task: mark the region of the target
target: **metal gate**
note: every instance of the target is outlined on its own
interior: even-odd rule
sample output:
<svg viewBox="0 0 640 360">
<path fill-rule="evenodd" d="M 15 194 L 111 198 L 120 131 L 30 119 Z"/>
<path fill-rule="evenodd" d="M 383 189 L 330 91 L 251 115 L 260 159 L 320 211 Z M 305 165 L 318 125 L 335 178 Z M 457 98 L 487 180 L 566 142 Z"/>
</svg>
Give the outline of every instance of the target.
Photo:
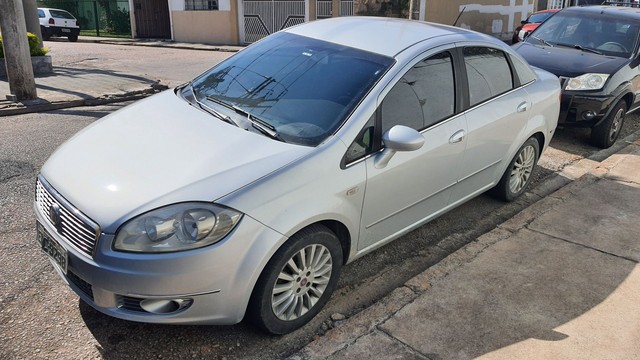
<svg viewBox="0 0 640 360">
<path fill-rule="evenodd" d="M 168 2 L 165 0 L 134 0 L 134 12 L 136 28 L 135 37 L 144 38 L 171 38 L 171 31 L 169 15 Z"/>
<path fill-rule="evenodd" d="M 305 0 L 243 0 L 244 24 L 244 42 L 248 44 L 257 41 L 270 34 L 285 28 L 305 22 Z"/>
<path fill-rule="evenodd" d="M 316 0 L 316 19 L 323 19 L 332 17 L 332 0 Z M 340 16 L 354 16 L 354 0 L 340 0 Z"/>
</svg>

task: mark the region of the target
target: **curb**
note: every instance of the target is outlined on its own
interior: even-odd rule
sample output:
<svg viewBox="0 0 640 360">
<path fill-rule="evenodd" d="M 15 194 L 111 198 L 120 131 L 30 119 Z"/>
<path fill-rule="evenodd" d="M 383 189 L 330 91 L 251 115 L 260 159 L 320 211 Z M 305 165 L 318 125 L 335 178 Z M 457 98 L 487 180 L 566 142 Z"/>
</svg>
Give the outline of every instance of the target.
<svg viewBox="0 0 640 360">
<path fill-rule="evenodd" d="M 525 208 L 509 219 L 498 225 L 492 230 L 480 236 L 475 240 L 450 254 L 438 263 L 412 278 L 375 303 L 347 319 L 335 323 L 335 327 L 326 332 L 323 336 L 316 336 L 314 340 L 288 358 L 292 360 L 309 360 L 324 359 L 352 345 L 360 338 L 374 331 L 382 324 L 435 285 L 445 280 L 452 272 L 470 262 L 487 248 L 509 237 L 527 226 L 536 219 L 564 201 L 578 190 L 599 180 L 624 158 L 624 155 L 615 156 L 619 153 L 629 153 L 640 146 L 640 129 L 619 141 L 609 149 L 604 149 L 567 166 L 559 172 L 549 177 L 531 193 L 540 196 L 539 200 Z"/>
<path fill-rule="evenodd" d="M 14 107 L 8 107 L 0 109 L 0 117 L 25 114 L 30 113 L 35 113 L 51 111 L 70 108 L 86 106 L 95 106 L 141 99 L 165 90 L 170 87 L 160 84 L 153 84 L 150 88 L 116 95 L 106 95 L 96 98 L 92 98 L 54 102 L 48 102 L 40 104 L 23 105 L 18 105 Z"/>
<path fill-rule="evenodd" d="M 132 40 L 119 40 L 111 38 L 100 39 L 92 38 L 83 38 L 82 36 L 78 38 L 78 42 L 87 43 L 97 43 L 113 45 L 143 46 L 150 47 L 168 48 L 190 50 L 210 51 L 227 52 L 235 52 L 239 51 L 244 47 L 240 46 L 212 45 L 197 43 L 184 43 L 160 40 L 156 41 Z"/>
</svg>

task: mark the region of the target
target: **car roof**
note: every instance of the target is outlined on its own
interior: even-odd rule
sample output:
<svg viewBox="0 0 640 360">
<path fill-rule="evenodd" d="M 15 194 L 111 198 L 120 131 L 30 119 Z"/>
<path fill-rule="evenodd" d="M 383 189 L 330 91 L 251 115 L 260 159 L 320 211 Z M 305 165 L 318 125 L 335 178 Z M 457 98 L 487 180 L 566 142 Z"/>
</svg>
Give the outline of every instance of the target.
<svg viewBox="0 0 640 360">
<path fill-rule="evenodd" d="M 392 57 L 411 46 L 428 39 L 451 35 L 461 35 L 468 40 L 480 40 L 499 41 L 494 38 L 478 33 L 464 29 L 445 25 L 405 19 L 374 17 L 338 17 L 314 21 L 286 29 L 284 31 L 295 34 L 318 39 Z"/>
<path fill-rule="evenodd" d="M 636 7 L 625 6 L 599 5 L 595 5 L 593 6 L 587 6 L 571 7 L 563 9 L 562 12 L 578 13 L 582 13 L 597 14 L 597 13 L 614 16 L 630 18 L 636 19 L 640 19 L 640 8 Z"/>
</svg>

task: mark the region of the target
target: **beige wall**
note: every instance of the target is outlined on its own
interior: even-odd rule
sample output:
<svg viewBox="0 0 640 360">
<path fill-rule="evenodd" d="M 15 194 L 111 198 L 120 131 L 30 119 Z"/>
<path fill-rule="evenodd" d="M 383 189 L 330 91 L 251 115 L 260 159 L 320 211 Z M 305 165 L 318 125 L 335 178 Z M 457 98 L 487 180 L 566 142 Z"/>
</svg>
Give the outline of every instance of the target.
<svg viewBox="0 0 640 360">
<path fill-rule="evenodd" d="M 172 11 L 172 17 L 174 40 L 178 42 L 183 42 L 202 43 L 218 45 L 233 45 L 238 44 L 237 11 L 237 6 L 232 6 L 232 11 Z"/>
<path fill-rule="evenodd" d="M 426 0 L 426 21 L 429 21 L 452 25 L 458 16 L 462 8 L 466 6 L 464 13 L 460 17 L 456 26 L 470 29 L 495 36 L 501 38 L 509 38 L 516 27 L 520 25 L 521 20 L 534 10 L 537 0 L 454 0 L 446 1 Z"/>
</svg>

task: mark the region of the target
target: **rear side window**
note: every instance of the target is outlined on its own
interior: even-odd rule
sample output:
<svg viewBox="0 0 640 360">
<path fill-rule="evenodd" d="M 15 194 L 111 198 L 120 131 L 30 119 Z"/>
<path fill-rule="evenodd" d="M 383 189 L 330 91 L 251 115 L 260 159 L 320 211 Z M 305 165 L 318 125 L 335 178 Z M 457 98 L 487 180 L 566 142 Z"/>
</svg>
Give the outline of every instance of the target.
<svg viewBox="0 0 640 360">
<path fill-rule="evenodd" d="M 518 58 L 514 56 L 510 56 L 511 61 L 514 67 L 515 73 L 516 73 L 520 83 L 522 85 L 526 84 L 535 80 L 536 76 L 532 69 Z"/>
<path fill-rule="evenodd" d="M 75 20 L 75 18 L 69 13 L 65 11 L 59 10 L 50 10 L 51 16 L 55 18 L 68 19 Z"/>
<path fill-rule="evenodd" d="M 513 89 L 514 83 L 510 67 L 505 54 L 503 52 L 496 49 L 484 47 L 466 47 L 464 50 L 464 56 L 465 64 L 469 86 L 469 91 L 470 105 L 473 106 Z"/>
<path fill-rule="evenodd" d="M 45 12 L 43 10 L 39 9 L 38 10 L 38 17 L 41 18 L 45 18 Z"/>
</svg>

